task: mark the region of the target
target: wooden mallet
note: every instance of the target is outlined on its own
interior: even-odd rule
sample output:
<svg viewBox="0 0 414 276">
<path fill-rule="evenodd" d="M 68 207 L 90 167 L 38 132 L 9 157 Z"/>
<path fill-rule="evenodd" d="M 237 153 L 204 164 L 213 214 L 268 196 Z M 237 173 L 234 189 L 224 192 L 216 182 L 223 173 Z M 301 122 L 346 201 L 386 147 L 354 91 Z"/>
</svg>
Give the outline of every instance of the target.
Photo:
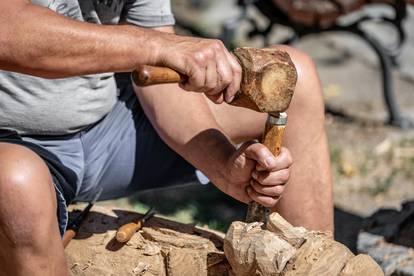
<svg viewBox="0 0 414 276">
<path fill-rule="evenodd" d="M 238 48 L 233 52 L 240 62 L 242 69 L 242 78 L 240 91 L 236 95 L 234 99 L 230 104 L 251 109 L 260 112 L 268 113 L 269 115 L 261 142 L 276 156 L 280 153 L 283 136 L 287 120 L 287 116 L 285 112 L 291 102 L 297 79 L 297 74 L 296 69 L 290 57 L 286 52 L 272 48 L 257 49 L 255 48 Z M 187 77 L 169 68 L 148 66 L 145 65 L 140 67 L 132 73 L 133 82 L 138 86 L 145 86 L 157 84 L 186 82 Z M 252 201 L 248 206 L 247 222 L 259 221 L 263 222 L 267 222 L 268 209 Z"/>
</svg>

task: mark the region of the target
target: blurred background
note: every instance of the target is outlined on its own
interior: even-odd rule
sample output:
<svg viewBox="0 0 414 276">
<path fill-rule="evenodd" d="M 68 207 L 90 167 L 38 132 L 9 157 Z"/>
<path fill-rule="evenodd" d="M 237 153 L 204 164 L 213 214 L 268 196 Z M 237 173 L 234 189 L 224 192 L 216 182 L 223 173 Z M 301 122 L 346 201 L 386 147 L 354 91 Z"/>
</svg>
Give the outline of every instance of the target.
<svg viewBox="0 0 414 276">
<path fill-rule="evenodd" d="M 182 34 L 212 37 L 223 39 L 228 47 L 245 46 L 261 47 L 276 43 L 289 43 L 312 56 L 317 64 L 323 86 L 327 112 L 326 126 L 329 138 L 334 184 L 336 239 L 346 244 L 354 251 L 361 249 L 357 242 L 361 229 L 381 234 L 391 241 L 413 248 L 414 234 L 414 137 L 413 125 L 414 119 L 414 7 L 403 1 L 381 1 L 389 4 L 376 3 L 360 6 L 360 2 L 382 2 L 378 1 L 283 1 L 173 0 L 172 5 L 177 21 L 177 31 Z M 142 212 L 152 205 L 163 215 L 185 223 L 194 223 L 222 231 L 226 230 L 231 221 L 245 219 L 245 206 L 228 197 L 214 188 L 212 184 L 184 183 L 182 187 L 155 191 L 146 191 L 115 203 Z M 333 6 L 326 2 L 343 2 L 345 6 Z M 394 225 L 388 230 L 378 230 L 381 225 Z"/>
</svg>

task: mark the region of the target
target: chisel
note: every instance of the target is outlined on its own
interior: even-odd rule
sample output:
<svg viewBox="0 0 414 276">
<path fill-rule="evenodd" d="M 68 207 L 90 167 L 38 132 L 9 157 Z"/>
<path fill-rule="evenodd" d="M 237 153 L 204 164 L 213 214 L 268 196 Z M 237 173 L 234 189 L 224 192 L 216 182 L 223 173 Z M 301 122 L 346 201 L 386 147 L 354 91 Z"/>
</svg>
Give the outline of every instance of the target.
<svg viewBox="0 0 414 276">
<path fill-rule="evenodd" d="M 91 202 L 89 202 L 87 206 L 85 208 L 76 218 L 76 219 L 67 226 L 67 229 L 63 237 L 63 245 L 65 249 L 70 242 L 76 235 L 81 225 L 84 221 L 88 215 L 91 209 L 96 202 L 99 198 L 102 192 L 102 189 L 100 189 Z"/>
<path fill-rule="evenodd" d="M 144 214 L 145 215 L 136 222 L 132 222 L 122 225 L 118 230 L 116 234 L 116 240 L 121 243 L 123 243 L 128 242 L 135 233 L 142 228 L 145 221 L 146 221 L 154 216 L 155 212 L 152 207 Z"/>
</svg>

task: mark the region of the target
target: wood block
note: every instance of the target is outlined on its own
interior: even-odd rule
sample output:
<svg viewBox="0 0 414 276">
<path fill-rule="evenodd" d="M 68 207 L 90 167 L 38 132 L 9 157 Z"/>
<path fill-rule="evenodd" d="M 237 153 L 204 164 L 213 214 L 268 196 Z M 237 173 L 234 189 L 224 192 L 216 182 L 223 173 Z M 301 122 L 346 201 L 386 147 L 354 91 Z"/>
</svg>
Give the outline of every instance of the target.
<svg viewBox="0 0 414 276">
<path fill-rule="evenodd" d="M 360 254 L 356 256 L 355 256 L 349 260 L 343 269 L 340 274 L 340 276 L 383 276 L 384 274 L 380 267 L 379 266 L 369 255 L 364 254 Z"/>
<path fill-rule="evenodd" d="M 153 241 L 168 247 L 172 246 L 182 248 L 187 248 L 196 249 L 213 252 L 217 250 L 213 242 L 205 238 L 193 235 L 178 232 L 170 229 L 164 228 L 154 228 L 144 227 L 141 234 L 145 239 Z"/>
<path fill-rule="evenodd" d="M 305 242 L 308 232 L 305 228 L 301 227 L 294 227 L 287 221 L 276 212 L 269 215 L 269 219 L 267 225 L 267 229 L 272 232 L 279 235 L 291 245 L 297 248 L 301 246 Z"/>
<path fill-rule="evenodd" d="M 207 276 L 207 255 L 202 253 L 198 250 L 181 248 L 172 248 L 169 252 L 167 256 L 167 275 L 170 276 L 195 276 L 193 275 Z"/>
<path fill-rule="evenodd" d="M 290 261 L 287 265 L 284 275 L 289 276 L 308 275 L 311 270 L 313 265 L 318 261 L 322 254 L 333 242 L 333 240 L 325 235 L 320 233 L 312 233 L 307 239 L 306 241 L 296 252 L 295 258 Z"/>
<path fill-rule="evenodd" d="M 352 252 L 345 246 L 340 243 L 333 241 L 330 247 L 323 251 L 318 260 L 313 264 L 311 269 L 308 275 L 311 276 L 334 276 L 339 275 L 341 271 L 344 267 L 348 260 L 354 256 Z"/>
<path fill-rule="evenodd" d="M 234 273 L 239 276 L 262 275 L 277 275 L 283 271 L 287 263 L 295 254 L 296 250 L 287 242 L 273 233 L 267 230 L 263 230 L 260 223 L 252 223 L 248 224 L 241 222 L 233 222 L 226 235 L 224 243 L 224 251 Z"/>
</svg>

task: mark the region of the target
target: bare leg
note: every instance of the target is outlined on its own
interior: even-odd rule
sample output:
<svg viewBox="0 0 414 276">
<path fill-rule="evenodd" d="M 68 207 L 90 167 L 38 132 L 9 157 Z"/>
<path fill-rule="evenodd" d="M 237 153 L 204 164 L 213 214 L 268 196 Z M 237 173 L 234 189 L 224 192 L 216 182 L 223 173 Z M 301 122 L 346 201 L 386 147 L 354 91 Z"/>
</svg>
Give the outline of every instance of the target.
<svg viewBox="0 0 414 276">
<path fill-rule="evenodd" d="M 0 275 L 67 275 L 66 263 L 56 216 L 56 197 L 49 170 L 41 159 L 31 151 L 21 146 L 4 143 L 0 143 L 0 271 Z"/>
<path fill-rule="evenodd" d="M 298 70 L 298 83 L 290 106 L 288 110 L 289 115 L 284 144 L 291 152 L 294 160 L 291 177 L 282 199 L 278 203 L 276 210 L 293 224 L 315 230 L 333 230 L 333 215 L 332 184 L 328 146 L 324 125 L 324 106 L 321 87 L 314 63 L 306 54 L 287 46 L 275 46 L 287 51 L 291 56 Z M 210 103 L 209 105 L 219 123 L 235 142 L 258 138 L 262 133 L 267 115 L 240 108 L 236 108 L 225 104 L 217 105 Z"/>
</svg>

